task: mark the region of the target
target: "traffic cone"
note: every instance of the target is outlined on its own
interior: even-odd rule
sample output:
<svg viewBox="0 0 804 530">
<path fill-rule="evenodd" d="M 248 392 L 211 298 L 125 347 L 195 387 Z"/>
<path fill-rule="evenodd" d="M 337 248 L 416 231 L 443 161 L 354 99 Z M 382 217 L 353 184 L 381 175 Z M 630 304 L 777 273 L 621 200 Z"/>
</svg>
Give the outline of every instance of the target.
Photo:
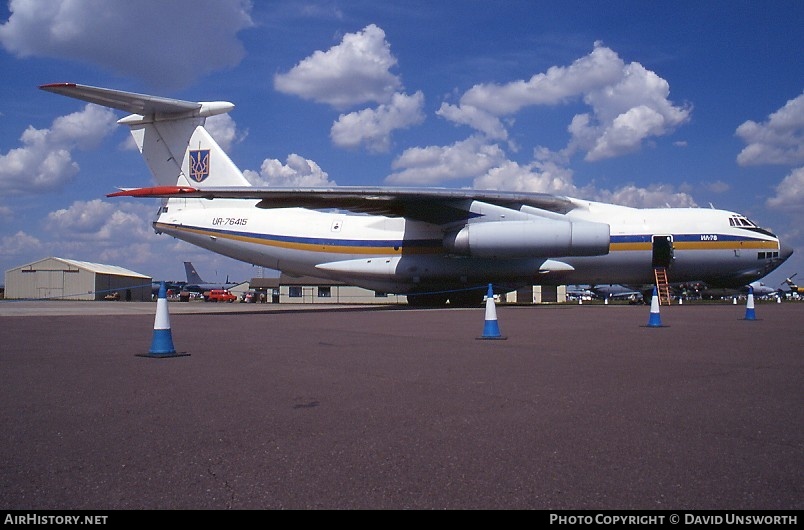
<svg viewBox="0 0 804 530">
<path fill-rule="evenodd" d="M 483 335 L 477 339 L 491 340 L 504 340 L 508 337 L 501 336 L 498 324 L 492 284 L 490 283 L 488 287 L 485 311 L 485 319 Z"/>
<path fill-rule="evenodd" d="M 165 282 L 161 282 L 157 300 L 157 304 L 152 342 L 151 347 L 148 353 L 140 356 L 155 357 L 171 357 L 187 355 L 177 353 L 173 344 L 166 293 L 166 286 Z"/>
<path fill-rule="evenodd" d="M 651 304 L 650 315 L 647 327 L 663 327 L 660 316 L 659 303 L 657 288 L 654 286 L 651 299 Z"/>
<path fill-rule="evenodd" d="M 754 302 L 753 287 L 749 286 L 748 296 L 747 300 L 745 316 L 744 319 L 747 320 L 756 320 L 755 310 L 754 307 Z"/>
</svg>

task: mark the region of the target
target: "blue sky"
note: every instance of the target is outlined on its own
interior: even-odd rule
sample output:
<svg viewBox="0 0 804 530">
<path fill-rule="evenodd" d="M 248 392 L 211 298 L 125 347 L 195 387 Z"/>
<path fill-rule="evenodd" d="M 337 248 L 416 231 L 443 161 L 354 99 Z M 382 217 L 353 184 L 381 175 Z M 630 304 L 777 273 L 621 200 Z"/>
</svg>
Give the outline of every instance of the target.
<svg viewBox="0 0 804 530">
<path fill-rule="evenodd" d="M 50 255 L 123 266 L 159 279 L 184 279 L 183 261 L 192 261 L 205 280 L 247 279 L 260 273 L 256 268 L 153 233 L 150 225 L 157 203 L 104 198 L 117 187 L 148 186 L 152 179 L 124 128 L 114 124 L 123 114 L 37 90 L 40 84 L 67 81 L 197 101 L 228 100 L 237 106 L 228 116 L 211 118 L 207 126 L 254 185 L 412 185 L 548 192 L 633 206 L 709 206 L 738 211 L 776 232 L 798 252 L 766 281 L 773 285 L 804 268 L 804 73 L 804 3 L 797 1 L 749 2 L 398 1 L 247 2 L 243 0 L 13 0 L 0 7 L 0 258 L 3 271 Z"/>
</svg>

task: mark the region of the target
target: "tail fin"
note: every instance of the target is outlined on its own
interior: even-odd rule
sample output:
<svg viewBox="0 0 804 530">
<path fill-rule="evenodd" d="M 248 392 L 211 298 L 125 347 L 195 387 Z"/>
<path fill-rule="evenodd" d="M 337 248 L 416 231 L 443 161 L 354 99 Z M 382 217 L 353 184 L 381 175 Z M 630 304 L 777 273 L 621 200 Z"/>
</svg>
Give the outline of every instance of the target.
<svg viewBox="0 0 804 530">
<path fill-rule="evenodd" d="M 195 269 L 191 262 L 184 262 L 184 267 L 185 265 L 187 283 L 192 285 L 193 284 L 202 284 L 206 283 L 200 276 Z"/>
<path fill-rule="evenodd" d="M 230 112 L 235 106 L 228 102 L 192 102 L 70 83 L 40 85 L 43 90 L 133 113 L 117 122 L 129 126 L 136 143 L 158 184 L 166 186 L 191 186 L 197 188 L 212 186 L 251 186 L 242 173 L 204 128 L 206 117 Z"/>
</svg>

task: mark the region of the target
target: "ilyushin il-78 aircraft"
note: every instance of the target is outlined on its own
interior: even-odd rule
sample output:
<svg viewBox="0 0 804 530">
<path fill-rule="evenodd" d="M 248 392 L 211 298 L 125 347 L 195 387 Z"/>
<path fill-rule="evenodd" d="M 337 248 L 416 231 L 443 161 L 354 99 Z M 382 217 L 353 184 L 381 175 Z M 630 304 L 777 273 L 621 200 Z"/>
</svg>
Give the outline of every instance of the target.
<svg viewBox="0 0 804 530">
<path fill-rule="evenodd" d="M 596 284 L 653 285 L 656 268 L 665 268 L 670 282 L 701 281 L 714 286 L 739 287 L 767 275 L 793 253 L 777 236 L 737 213 L 717 209 L 679 208 L 640 209 L 547 194 L 434 188 L 360 187 L 285 188 L 252 186 L 204 127 L 206 117 L 230 112 L 235 106 L 228 102 L 192 102 L 69 83 L 41 85 L 41 89 L 131 113 L 117 122 L 128 126 L 157 183 L 155 187 L 124 189 L 108 196 L 164 198 L 153 226 L 156 231 L 238 260 L 295 275 L 305 275 L 341 281 L 380 292 L 406 295 L 411 305 L 473 305 L 481 302 L 490 282 L 499 293 L 530 285 Z"/>
</svg>

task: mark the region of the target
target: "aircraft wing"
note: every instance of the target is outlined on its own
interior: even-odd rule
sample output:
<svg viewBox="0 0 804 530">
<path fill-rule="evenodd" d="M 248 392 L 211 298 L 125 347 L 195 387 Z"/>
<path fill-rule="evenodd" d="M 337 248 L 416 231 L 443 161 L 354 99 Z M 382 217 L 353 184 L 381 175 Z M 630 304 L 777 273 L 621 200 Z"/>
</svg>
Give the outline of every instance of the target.
<svg viewBox="0 0 804 530">
<path fill-rule="evenodd" d="M 355 187 L 348 186 L 321 188 L 237 187 L 207 187 L 200 189 L 190 187 L 161 186 L 150 188 L 125 189 L 107 196 L 112 197 L 125 196 L 167 198 L 171 197 L 244 199 L 259 200 L 258 208 L 287 208 L 298 207 L 312 209 L 336 208 L 359 213 L 404 217 L 439 224 L 466 219 L 472 216 L 465 205 L 469 201 L 475 200 L 513 209 L 525 205 L 555 213 L 564 214 L 579 206 L 568 198 L 549 194 L 459 189 L 433 188 Z"/>
</svg>

